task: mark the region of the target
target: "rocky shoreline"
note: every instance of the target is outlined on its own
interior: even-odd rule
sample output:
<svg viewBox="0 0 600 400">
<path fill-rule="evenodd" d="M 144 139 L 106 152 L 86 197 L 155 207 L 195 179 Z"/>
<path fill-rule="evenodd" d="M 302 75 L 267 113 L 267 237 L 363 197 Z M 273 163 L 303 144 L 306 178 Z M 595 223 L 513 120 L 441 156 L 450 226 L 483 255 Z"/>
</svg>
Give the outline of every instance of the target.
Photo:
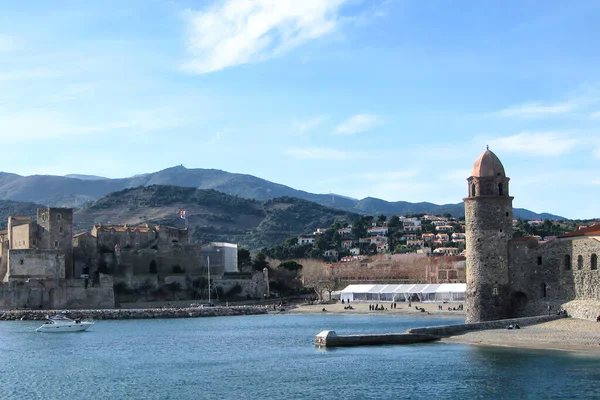
<svg viewBox="0 0 600 400">
<path fill-rule="evenodd" d="M 99 320 L 142 319 L 177 318 L 190 318 L 245 315 L 253 315 L 266 314 L 269 312 L 268 308 L 259 306 L 232 306 L 230 307 L 196 307 L 172 308 L 119 309 L 77 310 L 6 310 L 0 311 L 0 321 L 29 320 L 45 320 L 47 315 L 58 314 L 62 314 L 70 318 L 75 318 Z"/>
</svg>

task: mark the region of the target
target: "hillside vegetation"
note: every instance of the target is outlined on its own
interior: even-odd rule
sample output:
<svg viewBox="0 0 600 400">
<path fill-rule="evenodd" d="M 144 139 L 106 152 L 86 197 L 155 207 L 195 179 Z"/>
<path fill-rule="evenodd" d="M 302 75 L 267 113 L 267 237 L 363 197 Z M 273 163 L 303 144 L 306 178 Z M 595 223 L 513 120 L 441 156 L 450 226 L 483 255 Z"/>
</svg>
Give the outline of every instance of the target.
<svg viewBox="0 0 600 400">
<path fill-rule="evenodd" d="M 359 215 L 329 208 L 300 199 L 285 197 L 273 199 L 263 202 L 232 196 L 213 190 L 203 190 L 173 186 L 154 185 L 123 190 L 112 193 L 76 212 L 75 217 L 76 231 L 87 231 L 95 224 L 134 224 L 147 223 L 166 224 L 183 228 L 187 222 L 180 218 L 180 210 L 185 210 L 188 217 L 187 223 L 192 231 L 192 240 L 201 242 L 220 241 L 234 242 L 251 249 L 274 246 L 288 237 L 311 233 L 318 228 L 330 226 L 334 222 L 350 222 Z"/>
</svg>

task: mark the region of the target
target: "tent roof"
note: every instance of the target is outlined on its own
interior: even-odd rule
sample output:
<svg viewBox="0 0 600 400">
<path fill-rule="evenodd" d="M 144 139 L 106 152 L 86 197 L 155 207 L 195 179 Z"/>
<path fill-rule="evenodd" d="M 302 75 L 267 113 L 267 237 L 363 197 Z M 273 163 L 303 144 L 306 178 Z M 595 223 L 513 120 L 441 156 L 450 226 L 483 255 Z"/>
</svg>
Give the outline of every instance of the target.
<svg viewBox="0 0 600 400">
<path fill-rule="evenodd" d="M 466 283 L 445 283 L 443 284 L 381 284 L 373 285 L 363 284 L 349 285 L 340 292 L 345 293 L 466 293 Z"/>
</svg>

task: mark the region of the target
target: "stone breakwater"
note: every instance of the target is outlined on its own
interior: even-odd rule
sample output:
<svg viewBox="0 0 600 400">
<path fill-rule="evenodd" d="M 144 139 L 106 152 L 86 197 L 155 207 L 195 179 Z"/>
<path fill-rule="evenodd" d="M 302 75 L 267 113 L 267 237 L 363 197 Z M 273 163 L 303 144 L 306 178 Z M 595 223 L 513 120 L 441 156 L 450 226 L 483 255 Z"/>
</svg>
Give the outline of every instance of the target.
<svg viewBox="0 0 600 400">
<path fill-rule="evenodd" d="M 77 318 L 98 320 L 135 319 L 170 318 L 187 318 L 210 317 L 267 314 L 269 308 L 256 306 L 233 306 L 231 307 L 209 307 L 203 308 L 197 307 L 175 308 L 124 309 L 75 310 L 10 310 L 0 311 L 0 320 L 45 320 L 47 315 L 62 314 L 73 319 Z"/>
</svg>

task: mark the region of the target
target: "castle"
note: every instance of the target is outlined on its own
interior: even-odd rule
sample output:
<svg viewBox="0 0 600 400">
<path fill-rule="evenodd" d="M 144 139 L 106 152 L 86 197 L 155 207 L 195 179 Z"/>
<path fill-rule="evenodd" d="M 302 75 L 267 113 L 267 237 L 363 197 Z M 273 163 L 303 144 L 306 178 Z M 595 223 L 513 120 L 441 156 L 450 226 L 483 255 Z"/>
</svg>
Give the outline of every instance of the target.
<svg viewBox="0 0 600 400">
<path fill-rule="evenodd" d="M 111 225 L 95 224 L 91 231 L 73 235 L 73 209 L 48 207 L 37 209 L 37 222 L 33 222 L 30 217 L 16 216 L 9 217 L 7 231 L 0 231 L 0 308 L 113 308 L 115 304 L 115 287 L 126 288 L 131 292 L 143 287 L 145 292 L 171 286 L 183 290 L 200 292 L 199 281 L 206 278 L 210 268 L 212 290 L 219 288 L 224 294 L 236 287 L 236 295 L 262 298 L 268 294 L 268 277 L 263 272 L 249 273 L 239 273 L 237 266 L 237 244 L 213 243 L 209 245 L 191 244 L 188 239 L 188 230 L 161 225 Z"/>
<path fill-rule="evenodd" d="M 533 237 L 512 238 L 512 199 L 509 189 L 509 179 L 499 158 L 488 148 L 476 161 L 468 180 L 468 196 L 464 199 L 466 228 L 467 276 L 467 323 L 546 314 L 564 308 L 572 316 L 590 319 L 600 313 L 600 272 L 598 268 L 598 255 L 600 251 L 600 225 L 596 225 L 563 235 L 542 245 Z"/>
</svg>

